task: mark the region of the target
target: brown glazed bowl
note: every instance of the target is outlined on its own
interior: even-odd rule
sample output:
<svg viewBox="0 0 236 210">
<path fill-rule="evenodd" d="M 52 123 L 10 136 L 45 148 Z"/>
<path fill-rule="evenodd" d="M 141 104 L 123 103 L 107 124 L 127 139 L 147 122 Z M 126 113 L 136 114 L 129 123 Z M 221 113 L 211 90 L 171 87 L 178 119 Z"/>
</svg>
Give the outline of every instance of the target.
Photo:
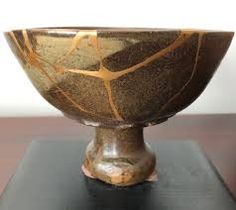
<svg viewBox="0 0 236 210">
<path fill-rule="evenodd" d="M 233 32 L 197 30 L 122 28 L 63 27 L 65 28 L 43 28 L 11 31 L 5 33 L 7 39 L 12 50 L 35 87 L 46 100 L 61 111 L 67 116 L 84 124 L 96 127 L 96 135 L 93 141 L 87 147 L 84 167 L 95 177 L 108 183 L 123 186 L 135 184 L 143 181 L 153 172 L 155 165 L 155 156 L 143 139 L 143 127 L 163 122 L 192 103 L 202 92 L 210 80 L 225 54 L 232 40 Z"/>
</svg>

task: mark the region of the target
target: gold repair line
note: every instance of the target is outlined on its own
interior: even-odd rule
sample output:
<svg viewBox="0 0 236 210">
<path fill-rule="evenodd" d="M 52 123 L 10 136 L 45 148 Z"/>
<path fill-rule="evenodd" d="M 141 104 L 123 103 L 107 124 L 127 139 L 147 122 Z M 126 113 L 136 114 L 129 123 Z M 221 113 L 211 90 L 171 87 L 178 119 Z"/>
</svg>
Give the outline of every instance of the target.
<svg viewBox="0 0 236 210">
<path fill-rule="evenodd" d="M 32 58 L 27 56 L 27 57 L 31 62 L 33 61 L 32 65 L 33 64 L 34 65 L 42 71 L 43 73 L 55 86 L 72 104 L 76 107 L 82 111 L 87 112 L 89 112 L 83 108 L 78 104 L 64 91 L 63 90 L 56 82 L 54 79 L 49 76 L 49 75 L 42 66 L 40 60 L 34 52 L 30 44 L 27 32 L 25 30 L 23 31 L 22 32 L 25 42 L 26 46 L 29 51 L 30 52 L 31 52 L 29 56 L 33 56 L 33 60 Z"/>
<path fill-rule="evenodd" d="M 55 86 L 67 99 L 69 101 L 77 108 L 81 111 L 92 114 L 94 113 L 92 113 L 87 110 L 86 110 L 83 108 L 71 98 L 67 92 L 63 91 L 61 87 L 54 81 L 42 67 L 41 65 L 39 66 L 38 66 L 45 75 Z"/>
<path fill-rule="evenodd" d="M 34 52 L 31 46 L 29 38 L 26 30 L 23 30 L 22 33 L 23 37 L 25 41 L 25 44 L 30 53 L 30 56 L 26 54 L 27 57 L 29 57 L 29 63 L 34 63 L 36 59 L 37 60 L 40 60 L 42 63 L 42 61 L 50 65 L 56 72 L 63 73 L 64 71 L 64 69 L 59 67 L 57 67 L 53 65 L 47 61 L 41 58 L 40 57 L 36 52 Z"/>
<path fill-rule="evenodd" d="M 198 60 L 199 56 L 200 48 L 201 48 L 202 38 L 204 34 L 204 32 L 200 32 L 198 38 L 198 43 L 195 59 L 195 61 L 191 75 L 189 79 L 177 93 L 172 97 L 168 100 L 168 102 L 161 107 L 159 112 L 157 113 L 159 114 L 172 102 L 175 98 L 181 94 L 181 93 L 187 86 L 191 81 L 196 71 L 197 67 Z"/>
<path fill-rule="evenodd" d="M 26 55 L 28 59 L 29 63 L 33 64 L 34 65 L 39 66 L 39 61 L 38 63 L 39 57 L 33 50 L 31 46 L 27 31 L 26 30 L 22 30 L 22 33 L 24 40 L 25 45 L 28 50 L 29 50 L 29 54 L 26 53 Z"/>
<path fill-rule="evenodd" d="M 123 121 L 123 120 L 118 111 L 113 101 L 112 96 L 112 92 L 111 88 L 110 81 L 104 81 L 104 84 L 107 91 L 109 102 L 112 110 L 117 120 Z"/>
<path fill-rule="evenodd" d="M 72 40 L 71 46 L 70 47 L 68 51 L 57 60 L 54 64 L 54 65 L 58 64 L 63 61 L 78 48 L 80 43 L 81 43 L 81 40 L 85 37 L 90 36 L 94 36 L 94 35 L 96 31 L 90 31 L 82 30 L 78 32 L 77 32 L 73 39 Z"/>
<path fill-rule="evenodd" d="M 37 67 L 41 66 L 42 68 L 41 62 L 42 62 L 40 57 L 34 52 L 30 43 L 30 41 L 26 30 L 22 30 L 22 33 L 24 40 L 25 45 L 29 52 L 28 55 L 26 52 L 25 55 L 28 60 L 28 62 L 32 65 L 36 66 Z M 40 69 L 41 71 L 41 68 Z"/>
<path fill-rule="evenodd" d="M 63 61 L 78 48 L 80 42 L 82 38 L 82 37 L 79 32 L 77 33 L 76 34 L 72 40 L 72 42 L 70 47 L 68 51 L 57 60 L 54 64 L 54 65 L 58 64 Z"/>
<path fill-rule="evenodd" d="M 90 38 L 95 49 L 97 54 L 97 56 L 100 62 L 100 66 L 102 69 L 103 64 L 102 62 L 102 58 L 100 46 L 98 42 L 97 30 L 96 32 L 95 30 L 93 34 L 92 33 Z"/>
<path fill-rule="evenodd" d="M 28 37 L 27 31 L 25 30 L 22 31 L 22 32 L 25 43 L 26 46 L 30 53 L 34 54 L 34 52 L 31 46 L 30 41 Z"/>
<path fill-rule="evenodd" d="M 25 59 L 26 55 L 24 51 L 23 51 L 16 38 L 13 32 L 10 32 L 8 33 L 10 37 L 11 37 L 13 41 L 16 45 L 18 49 Z"/>
<path fill-rule="evenodd" d="M 118 72 L 116 76 L 117 78 L 124 75 L 125 74 L 133 72 L 142 67 L 162 57 L 168 53 L 176 49 L 177 48 L 189 38 L 190 38 L 193 33 L 185 33 L 181 32 L 180 36 L 171 44 L 167 47 L 159 51 L 146 59 L 142 62 L 135 65 L 131 67 Z"/>
<path fill-rule="evenodd" d="M 100 64 L 100 68 L 98 73 L 102 75 L 104 75 L 110 71 L 105 68 L 104 67 L 102 61 L 102 57 L 100 45 L 98 41 L 97 31 L 94 31 L 94 34 L 91 35 L 91 40 L 93 45 L 96 50 L 98 59 L 99 59 Z M 112 95 L 112 91 L 110 81 L 108 81 L 103 78 L 104 85 L 108 95 L 108 100 L 113 113 L 116 119 L 121 121 L 122 120 L 123 120 L 118 111 L 113 100 Z"/>
<path fill-rule="evenodd" d="M 91 76 L 107 80 L 109 81 L 114 80 L 124 75 L 135 71 L 155 60 L 156 60 L 162 57 L 168 53 L 176 49 L 177 48 L 189 38 L 190 38 L 193 33 L 189 32 L 190 33 L 181 32 L 181 35 L 171 44 L 167 47 L 161 50 L 149 57 L 143 61 L 129 68 L 116 72 L 112 72 L 105 68 L 104 67 L 98 71 L 94 71 L 75 69 L 65 69 L 65 71 L 82 74 L 89 76 Z"/>
</svg>

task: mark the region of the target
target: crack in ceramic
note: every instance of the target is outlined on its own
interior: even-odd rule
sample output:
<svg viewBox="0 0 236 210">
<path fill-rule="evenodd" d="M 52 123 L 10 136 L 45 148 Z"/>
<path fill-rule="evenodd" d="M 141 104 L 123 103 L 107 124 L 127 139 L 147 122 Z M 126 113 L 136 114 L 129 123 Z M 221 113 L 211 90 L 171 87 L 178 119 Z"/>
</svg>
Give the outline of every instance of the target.
<svg viewBox="0 0 236 210">
<path fill-rule="evenodd" d="M 197 66 L 199 55 L 201 45 L 203 36 L 204 34 L 204 32 L 200 32 L 198 36 L 198 43 L 197 50 L 195 58 L 195 62 L 193 68 L 192 73 L 188 81 L 181 87 L 179 91 L 170 98 L 160 109 L 157 115 L 161 113 L 165 108 L 166 107 L 178 96 L 181 94 L 181 93 L 187 86 L 191 81 L 194 76 L 195 72 L 197 68 Z"/>
<path fill-rule="evenodd" d="M 82 111 L 87 112 L 89 112 L 83 108 L 71 98 L 67 92 L 63 91 L 63 90 L 52 77 L 50 77 L 46 70 L 43 67 L 41 63 L 41 59 L 39 59 L 38 55 L 35 53 L 31 47 L 26 30 L 22 31 L 24 37 L 26 46 L 30 53 L 28 54 L 25 53 L 21 48 L 18 42 L 15 37 L 14 33 L 10 31 L 10 35 L 14 41 L 19 50 L 25 59 L 32 65 L 33 65 L 43 73 L 57 88 L 73 105 Z M 91 114 L 93 114 L 92 112 Z"/>
</svg>

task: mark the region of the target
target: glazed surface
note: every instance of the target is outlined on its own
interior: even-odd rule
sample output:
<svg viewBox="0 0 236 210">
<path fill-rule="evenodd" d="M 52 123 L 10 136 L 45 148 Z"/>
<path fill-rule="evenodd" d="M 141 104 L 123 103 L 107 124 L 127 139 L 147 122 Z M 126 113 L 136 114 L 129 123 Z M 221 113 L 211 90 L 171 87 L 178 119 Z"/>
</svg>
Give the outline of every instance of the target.
<svg viewBox="0 0 236 210">
<path fill-rule="evenodd" d="M 123 129 L 101 128 L 97 127 L 96 130 L 96 134 L 94 140 L 87 146 L 84 164 L 85 168 L 89 171 L 92 176 L 101 180 L 107 183 L 119 186 L 127 186 L 136 184 L 144 181 L 154 172 L 156 161 L 155 155 L 151 150 L 148 144 L 144 142 L 143 133 L 143 128 L 129 128 Z"/>
<path fill-rule="evenodd" d="M 5 34 L 12 48 L 35 87 L 46 100 L 59 109 L 66 115 L 87 125 L 113 127 L 145 126 L 158 123 L 177 113 L 195 100 L 205 88 L 223 57 L 229 46 L 233 36 L 232 32 L 226 32 L 190 30 L 126 29 L 90 28 L 70 28 L 63 28 L 16 30 Z"/>
</svg>

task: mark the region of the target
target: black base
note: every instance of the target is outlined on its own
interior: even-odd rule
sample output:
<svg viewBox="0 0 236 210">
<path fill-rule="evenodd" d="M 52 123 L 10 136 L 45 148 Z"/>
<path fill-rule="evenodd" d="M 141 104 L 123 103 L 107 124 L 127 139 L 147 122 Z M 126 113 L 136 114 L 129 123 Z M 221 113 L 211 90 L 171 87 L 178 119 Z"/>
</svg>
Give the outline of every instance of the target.
<svg viewBox="0 0 236 210">
<path fill-rule="evenodd" d="M 221 179 L 195 143 L 188 141 L 180 141 L 152 143 L 152 147 L 156 151 L 159 158 L 157 163 L 159 180 L 158 182 L 147 182 L 131 187 L 115 187 L 96 180 L 89 179 L 82 174 L 81 168 L 86 143 L 70 140 L 65 141 L 34 141 L 28 150 L 17 172 L 9 183 L 0 199 L 0 210 L 107 210 L 173 210 L 235 210 L 236 206 L 235 201 L 232 196 L 223 183 Z"/>
</svg>

